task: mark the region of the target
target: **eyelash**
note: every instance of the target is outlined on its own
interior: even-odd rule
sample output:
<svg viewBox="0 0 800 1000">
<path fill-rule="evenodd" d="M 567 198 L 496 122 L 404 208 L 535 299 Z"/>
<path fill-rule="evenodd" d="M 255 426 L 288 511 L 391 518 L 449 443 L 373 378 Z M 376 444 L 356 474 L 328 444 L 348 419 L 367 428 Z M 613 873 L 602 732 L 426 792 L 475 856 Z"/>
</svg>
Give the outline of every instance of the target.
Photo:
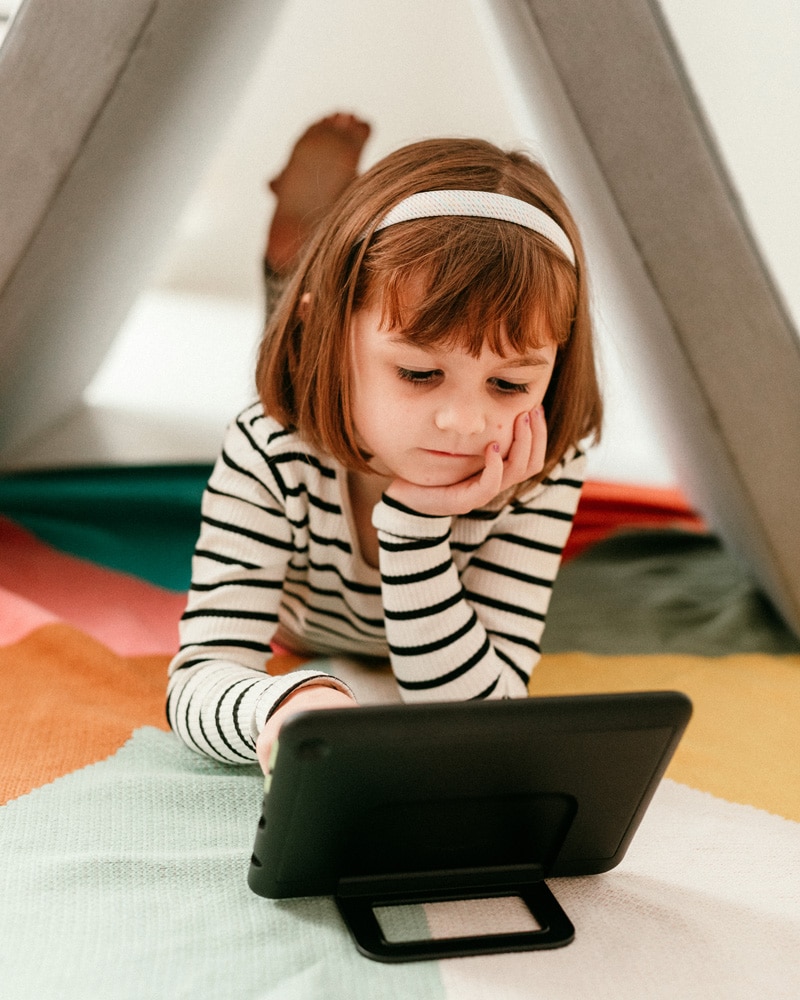
<svg viewBox="0 0 800 1000">
<path fill-rule="evenodd" d="M 431 383 L 442 374 L 439 370 L 422 371 L 405 369 L 399 366 L 396 373 L 402 379 L 420 387 Z M 527 393 L 529 388 L 528 383 L 515 383 L 504 380 L 493 379 L 494 387 L 501 395 L 514 395 L 520 393 Z"/>
</svg>

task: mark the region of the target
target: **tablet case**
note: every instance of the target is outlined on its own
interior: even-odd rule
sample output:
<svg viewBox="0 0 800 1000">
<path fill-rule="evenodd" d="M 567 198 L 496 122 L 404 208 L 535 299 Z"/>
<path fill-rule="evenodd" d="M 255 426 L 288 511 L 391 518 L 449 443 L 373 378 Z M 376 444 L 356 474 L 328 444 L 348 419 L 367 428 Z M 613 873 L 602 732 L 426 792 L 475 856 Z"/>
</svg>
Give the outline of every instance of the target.
<svg viewBox="0 0 800 1000">
<path fill-rule="evenodd" d="M 691 715 L 690 700 L 677 692 L 632 693 L 464 703 L 380 706 L 300 713 L 283 726 L 272 770 L 267 777 L 248 881 L 254 892 L 272 898 L 333 894 L 360 952 L 372 958 L 393 961 L 562 946 L 574 938 L 574 928 L 543 880 L 604 872 L 617 865 L 625 853 Z M 375 908 L 433 901 L 518 895 L 528 905 L 539 929 L 522 932 L 409 942 L 387 941 L 375 914 Z"/>
</svg>

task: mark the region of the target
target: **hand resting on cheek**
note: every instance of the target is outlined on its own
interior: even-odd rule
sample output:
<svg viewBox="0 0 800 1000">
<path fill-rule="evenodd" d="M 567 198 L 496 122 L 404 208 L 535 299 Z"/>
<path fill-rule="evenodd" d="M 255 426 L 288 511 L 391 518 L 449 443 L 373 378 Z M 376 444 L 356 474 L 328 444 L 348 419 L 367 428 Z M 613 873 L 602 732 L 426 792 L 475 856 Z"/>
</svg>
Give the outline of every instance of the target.
<svg viewBox="0 0 800 1000">
<path fill-rule="evenodd" d="M 503 457 L 496 442 L 487 445 L 485 456 L 485 466 L 481 471 L 463 481 L 447 486 L 422 486 L 400 479 L 394 479 L 386 491 L 386 495 L 419 513 L 431 516 L 455 516 L 462 515 L 486 505 L 500 494 L 538 474 L 544 466 L 547 446 L 547 428 L 542 406 L 537 406 L 533 410 L 520 413 L 515 420 L 513 438 L 507 457 Z"/>
</svg>

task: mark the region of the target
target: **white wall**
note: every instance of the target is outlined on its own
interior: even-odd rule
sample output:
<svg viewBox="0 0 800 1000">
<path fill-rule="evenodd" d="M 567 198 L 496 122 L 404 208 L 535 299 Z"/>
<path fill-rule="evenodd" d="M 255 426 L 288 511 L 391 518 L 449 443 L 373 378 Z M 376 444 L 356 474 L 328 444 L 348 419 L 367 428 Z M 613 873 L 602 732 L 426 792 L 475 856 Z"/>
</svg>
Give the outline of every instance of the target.
<svg viewBox="0 0 800 1000">
<path fill-rule="evenodd" d="M 11 22 L 22 0 L 0 0 L 0 44 L 1 44 Z"/>
<path fill-rule="evenodd" d="M 367 0 L 287 0 L 277 32 L 268 40 L 261 65 L 232 120 L 229 143 L 221 151 L 187 213 L 165 268 L 163 283 L 165 287 L 198 290 L 260 302 L 258 259 L 272 197 L 263 184 L 280 169 L 295 138 L 313 120 L 334 110 L 353 111 L 373 124 L 373 134 L 365 152 L 365 166 L 406 142 L 435 135 L 480 135 L 505 145 L 519 142 L 469 0 L 403 0 L 402 4 Z"/>
<path fill-rule="evenodd" d="M 293 140 L 311 120 L 333 109 L 353 110 L 372 122 L 375 130 L 365 155 L 368 164 L 405 141 L 438 134 L 475 134 L 508 146 L 522 142 L 546 155 L 547 137 L 521 135 L 498 81 L 498 71 L 485 47 L 476 13 L 486 0 L 405 0 L 402 4 L 365 0 L 287 0 L 278 30 L 267 42 L 262 63 L 232 120 L 229 138 L 188 210 L 164 268 L 163 285 L 260 302 L 257 261 L 271 200 L 263 181 L 279 169 Z M 661 5 L 764 252 L 796 316 L 800 316 L 800 196 L 795 157 L 800 147 L 800 3 L 793 0 L 661 0 Z"/>
<path fill-rule="evenodd" d="M 756 238 L 793 315 L 796 327 L 800 327 L 800 187 L 796 161 L 800 146 L 800 2 L 792 0 L 661 0 L 661 7 L 685 61 L 686 69 L 701 101 L 734 185 L 738 190 Z"/>
</svg>

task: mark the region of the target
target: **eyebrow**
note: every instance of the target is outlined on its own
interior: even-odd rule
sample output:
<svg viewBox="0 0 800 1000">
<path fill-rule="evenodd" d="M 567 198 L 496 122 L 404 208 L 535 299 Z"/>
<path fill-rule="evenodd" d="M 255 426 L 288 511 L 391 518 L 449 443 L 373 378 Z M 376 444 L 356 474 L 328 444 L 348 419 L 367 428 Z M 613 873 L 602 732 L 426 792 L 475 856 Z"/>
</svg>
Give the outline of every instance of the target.
<svg viewBox="0 0 800 1000">
<path fill-rule="evenodd" d="M 544 355 L 535 350 L 534 352 L 502 359 L 504 366 L 515 368 L 548 366 L 549 361 Z M 410 346 L 428 354 L 434 354 L 438 349 L 436 344 L 421 344 L 398 332 L 389 338 L 389 343 L 404 346 Z"/>
<path fill-rule="evenodd" d="M 549 364 L 549 360 L 541 354 L 537 353 L 533 353 L 509 359 L 506 363 L 510 367 L 534 367 L 545 366 Z"/>
</svg>

